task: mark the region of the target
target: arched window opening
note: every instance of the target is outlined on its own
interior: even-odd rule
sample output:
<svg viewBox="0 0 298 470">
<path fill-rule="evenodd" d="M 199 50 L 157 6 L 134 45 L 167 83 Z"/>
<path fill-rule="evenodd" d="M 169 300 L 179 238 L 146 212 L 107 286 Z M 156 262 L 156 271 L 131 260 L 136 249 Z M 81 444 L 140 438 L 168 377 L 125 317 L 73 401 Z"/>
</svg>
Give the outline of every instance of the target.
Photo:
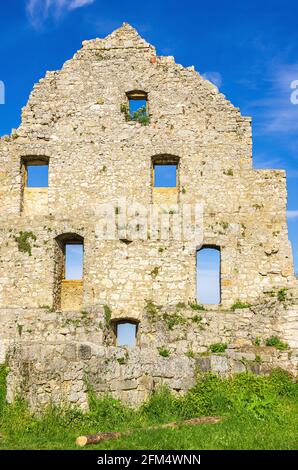
<svg viewBox="0 0 298 470">
<path fill-rule="evenodd" d="M 220 304 L 221 300 L 221 257 L 220 248 L 216 246 L 204 246 L 197 251 L 197 270 L 197 302 L 203 304 Z"/>
<path fill-rule="evenodd" d="M 82 308 L 83 298 L 83 269 L 84 247 L 84 241 L 82 237 L 76 234 L 70 233 L 56 237 L 55 270 L 55 305 L 62 310 L 79 310 Z"/>
</svg>

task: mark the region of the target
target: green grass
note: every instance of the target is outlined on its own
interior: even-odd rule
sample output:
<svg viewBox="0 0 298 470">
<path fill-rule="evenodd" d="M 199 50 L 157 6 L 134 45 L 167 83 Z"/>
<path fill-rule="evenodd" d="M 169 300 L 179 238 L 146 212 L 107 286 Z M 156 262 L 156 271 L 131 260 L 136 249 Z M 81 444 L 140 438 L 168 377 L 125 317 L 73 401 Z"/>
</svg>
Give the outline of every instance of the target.
<svg viewBox="0 0 298 470">
<path fill-rule="evenodd" d="M 76 449 L 75 440 L 79 435 L 101 431 L 119 431 L 127 429 L 137 429 L 134 434 L 86 448 L 91 449 L 231 449 L 297 449 L 298 409 L 298 399 L 297 384 L 286 374 L 278 370 L 274 371 L 270 376 L 262 377 L 247 373 L 237 375 L 230 379 L 223 379 L 211 374 L 201 377 L 193 388 L 183 397 L 172 395 L 166 387 L 162 387 L 156 392 L 138 410 L 133 410 L 109 396 L 98 399 L 91 389 L 89 395 L 90 410 L 86 415 L 77 409 L 50 407 L 39 417 L 29 412 L 24 400 L 17 400 L 11 405 L 5 404 L 5 378 L 6 370 L 4 366 L 0 371 L 0 449 Z M 223 421 L 214 425 L 183 426 L 178 429 L 147 430 L 148 426 L 173 421 L 177 421 L 200 415 L 222 415 Z"/>
</svg>

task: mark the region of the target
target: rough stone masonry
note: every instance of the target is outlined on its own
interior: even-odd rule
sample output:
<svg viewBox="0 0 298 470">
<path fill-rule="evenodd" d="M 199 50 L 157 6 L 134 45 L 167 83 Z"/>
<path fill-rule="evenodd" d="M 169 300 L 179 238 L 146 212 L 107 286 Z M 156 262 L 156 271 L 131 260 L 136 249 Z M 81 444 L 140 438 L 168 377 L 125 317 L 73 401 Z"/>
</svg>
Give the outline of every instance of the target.
<svg viewBox="0 0 298 470">
<path fill-rule="evenodd" d="M 84 41 L 83 46 L 59 71 L 49 72 L 35 85 L 23 113 L 20 127 L 0 140 L 0 244 L 0 361 L 9 363 L 8 400 L 22 394 L 34 409 L 50 403 L 70 402 L 84 409 L 88 408 L 87 387 L 89 382 L 98 394 L 109 392 L 133 404 L 139 404 L 161 381 L 177 392 L 183 392 L 192 385 L 199 370 L 211 370 L 224 375 L 250 370 L 264 374 L 273 367 L 281 367 L 296 374 L 298 361 L 298 285 L 294 273 L 286 219 L 287 190 L 285 172 L 280 170 L 255 170 L 252 166 L 251 118 L 243 116 L 214 86 L 191 67 L 176 64 L 173 57 L 161 57 L 128 23 L 105 38 Z M 175 237 L 169 228 L 167 237 L 131 236 L 123 223 L 128 212 L 138 220 L 139 213 L 132 213 L 134 207 L 156 207 L 159 217 L 168 211 L 169 219 L 182 209 L 197 204 L 204 208 L 200 236 L 191 239 Z M 201 305 L 196 298 L 196 253 L 203 247 L 213 247 L 221 252 L 221 299 L 219 305 Z M 65 280 L 65 247 L 68 242 L 82 244 L 84 248 L 83 279 Z M 114 237 L 101 237 L 98 228 L 100 207 L 111 204 L 118 231 Z M 155 166 L 168 164 L 176 167 L 176 186 L 171 188 L 154 187 Z M 117 324 L 128 321 L 137 327 L 136 346 L 131 348 L 117 346 Z M 27 185 L 29 165 L 48 165 L 49 187 L 35 188 Z M 132 99 L 146 101 L 145 119 L 132 118 L 129 109 Z M 282 349 L 266 345 L 273 335 L 285 344 Z M 211 345 L 225 343 L 225 352 L 213 354 Z M 135 229 L 144 235 L 144 225 L 137 221 Z"/>
</svg>

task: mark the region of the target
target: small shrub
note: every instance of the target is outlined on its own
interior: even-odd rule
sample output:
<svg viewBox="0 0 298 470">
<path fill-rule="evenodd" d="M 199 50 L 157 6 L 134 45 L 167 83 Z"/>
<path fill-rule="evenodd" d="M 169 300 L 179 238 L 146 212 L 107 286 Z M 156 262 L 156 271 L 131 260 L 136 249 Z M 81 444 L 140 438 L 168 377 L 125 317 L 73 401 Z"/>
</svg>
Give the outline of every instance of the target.
<svg viewBox="0 0 298 470">
<path fill-rule="evenodd" d="M 261 339 L 258 337 L 254 338 L 252 341 L 253 345 L 259 347 L 261 344 Z"/>
<path fill-rule="evenodd" d="M 175 327 L 173 326 L 180 325 L 186 323 L 187 320 L 181 315 L 177 312 L 172 313 L 174 314 L 163 313 L 161 318 L 166 324 L 169 330 L 171 330 Z"/>
<path fill-rule="evenodd" d="M 142 418 L 149 422 L 167 422 L 171 421 L 176 418 L 180 408 L 179 403 L 179 399 L 174 396 L 166 385 L 160 385 L 150 396 L 148 400 L 141 406 L 140 410 L 140 414 Z"/>
<path fill-rule="evenodd" d="M 225 231 L 229 226 L 230 225 L 226 222 L 221 222 L 221 225 Z"/>
<path fill-rule="evenodd" d="M 285 288 L 283 288 L 279 290 L 277 294 L 278 301 L 283 302 L 286 300 L 286 293 L 287 289 Z"/>
<path fill-rule="evenodd" d="M 104 305 L 104 314 L 105 322 L 107 326 L 110 325 L 111 319 L 111 314 L 112 312 L 109 306 L 108 305 Z"/>
<path fill-rule="evenodd" d="M 84 310 L 83 310 L 80 312 L 83 317 L 87 317 L 89 314 L 89 312 Z"/>
<path fill-rule="evenodd" d="M 120 111 L 125 114 L 129 113 L 129 107 L 128 103 L 122 103 L 120 106 Z"/>
<path fill-rule="evenodd" d="M 244 417 L 251 416 L 257 419 L 271 419 L 278 415 L 279 403 L 277 399 L 280 390 L 288 390 L 292 393 L 291 385 L 294 389 L 294 383 L 287 377 L 280 380 L 278 376 L 275 379 L 272 374 L 268 377 L 245 372 L 237 374 L 230 378 L 226 379 L 214 374 L 210 373 L 202 375 L 193 388 L 188 391 L 181 405 L 181 414 L 189 418 L 194 416 L 207 415 L 226 415 L 230 413 Z"/>
<path fill-rule="evenodd" d="M 190 358 L 195 358 L 195 353 L 191 350 L 190 350 L 186 352 L 185 355 Z"/>
<path fill-rule="evenodd" d="M 127 360 L 127 358 L 125 357 L 119 357 L 118 359 L 117 357 L 117 362 L 121 365 L 122 365 L 126 364 Z"/>
<path fill-rule="evenodd" d="M 48 305 L 43 305 L 41 306 L 39 307 L 43 309 L 44 309 L 48 312 L 46 313 L 51 313 L 55 312 L 55 309 L 53 305 L 52 307 Z"/>
<path fill-rule="evenodd" d="M 283 342 L 276 336 L 272 336 L 266 340 L 266 346 L 269 346 L 274 347 L 279 350 L 285 350 L 289 348 L 288 344 Z"/>
<path fill-rule="evenodd" d="M 111 395 L 107 394 L 99 398 L 97 397 L 95 393 L 89 385 L 88 390 L 89 414 L 88 421 L 96 427 L 100 423 L 101 429 L 119 429 L 124 424 L 130 421 L 132 412 L 129 407 L 123 404 L 120 400 L 114 399 Z"/>
<path fill-rule="evenodd" d="M 160 267 L 156 266 L 154 268 L 150 273 L 150 274 L 153 278 L 157 277 L 157 276 L 159 272 L 159 268 Z"/>
<path fill-rule="evenodd" d="M 180 302 L 176 304 L 176 309 L 184 309 L 186 308 L 186 304 L 184 302 Z"/>
<path fill-rule="evenodd" d="M 160 318 L 161 320 L 161 310 L 162 306 L 156 304 L 151 300 L 145 300 L 146 304 L 145 305 L 145 311 L 150 321 L 158 321 Z"/>
<path fill-rule="evenodd" d="M 202 316 L 195 315 L 195 316 L 191 318 L 192 321 L 196 323 L 200 323 L 202 320 Z"/>
<path fill-rule="evenodd" d="M 236 311 L 234 310 L 239 309 L 250 308 L 251 306 L 251 304 L 242 302 L 239 300 L 238 300 L 231 306 L 231 310 Z"/>
<path fill-rule="evenodd" d="M 156 348 L 158 349 L 159 354 L 163 357 L 165 357 L 165 358 L 170 356 L 170 351 L 168 349 L 161 347 Z"/>
<path fill-rule="evenodd" d="M 212 415 L 220 412 L 228 406 L 228 401 L 222 392 L 223 387 L 222 386 L 223 380 L 215 374 L 207 373 L 207 374 L 200 376 L 195 385 L 187 393 L 181 403 L 181 413 L 184 418 L 191 418 L 197 416 L 208 415 Z"/>
<path fill-rule="evenodd" d="M 209 346 L 209 350 L 214 353 L 224 353 L 228 346 L 226 343 L 214 343 Z"/>
<path fill-rule="evenodd" d="M 148 115 L 147 112 L 146 106 L 142 106 L 136 111 L 132 113 L 130 113 L 130 117 L 129 120 L 138 122 L 142 124 L 142 125 L 146 125 L 149 124 L 150 120 Z"/>
<path fill-rule="evenodd" d="M 206 310 L 204 306 L 200 304 L 199 304 L 195 301 L 189 301 L 188 305 L 189 305 L 192 310 L 198 311 L 202 311 Z"/>
<path fill-rule="evenodd" d="M 127 103 L 123 103 L 120 107 L 121 112 L 125 115 L 126 122 L 127 121 L 133 121 L 138 122 L 143 125 L 145 125 L 149 124 L 150 120 L 150 119 L 147 112 L 146 106 L 141 107 L 136 111 L 132 113 L 131 113 L 129 109 L 129 105 Z"/>
<path fill-rule="evenodd" d="M 277 369 L 272 370 L 268 378 L 269 383 L 274 389 L 278 395 L 282 396 L 286 396 L 296 398 L 298 398 L 298 384 L 297 379 L 295 380 L 292 375 L 288 372 L 280 368 L 275 368 Z"/>
</svg>

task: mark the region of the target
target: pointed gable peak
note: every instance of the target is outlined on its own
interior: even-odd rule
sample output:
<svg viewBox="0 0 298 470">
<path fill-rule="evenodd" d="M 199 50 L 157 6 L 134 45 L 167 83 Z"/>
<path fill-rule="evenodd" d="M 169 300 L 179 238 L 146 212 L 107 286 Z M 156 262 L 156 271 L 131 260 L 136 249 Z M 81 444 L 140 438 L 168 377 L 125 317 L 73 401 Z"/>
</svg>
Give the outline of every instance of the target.
<svg viewBox="0 0 298 470">
<path fill-rule="evenodd" d="M 144 39 L 140 36 L 136 29 L 129 24 L 125 22 L 120 27 L 115 30 L 109 35 L 102 39 L 97 39 L 89 41 L 84 41 L 82 45 L 87 46 L 91 43 L 96 43 L 97 47 L 105 49 L 124 49 L 128 48 L 145 49 L 150 49 L 155 50 L 155 48 L 151 45 Z"/>
<path fill-rule="evenodd" d="M 115 30 L 103 40 L 107 43 L 110 43 L 112 47 L 129 48 L 129 47 L 138 48 L 148 48 L 152 46 L 141 37 L 135 28 L 134 28 L 128 23 L 123 23 L 121 27 Z"/>
</svg>

